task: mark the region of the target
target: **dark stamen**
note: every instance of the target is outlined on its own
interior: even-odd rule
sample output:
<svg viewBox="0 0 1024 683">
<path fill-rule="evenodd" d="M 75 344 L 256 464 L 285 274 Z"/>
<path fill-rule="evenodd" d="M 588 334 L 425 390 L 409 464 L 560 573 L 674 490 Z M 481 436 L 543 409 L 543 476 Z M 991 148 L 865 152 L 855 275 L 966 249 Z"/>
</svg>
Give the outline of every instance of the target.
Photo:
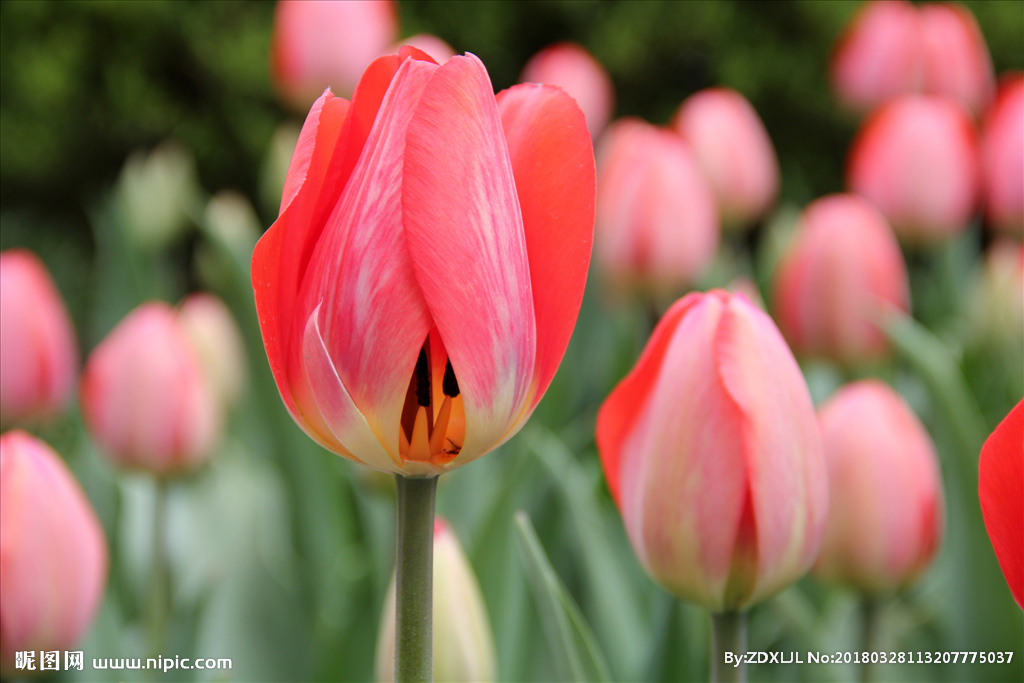
<svg viewBox="0 0 1024 683">
<path fill-rule="evenodd" d="M 446 396 L 457 397 L 460 393 L 459 386 L 455 376 L 453 368 L 449 359 L 446 364 L 445 371 L 443 377 L 443 385 L 442 383 L 443 392 Z"/>
<path fill-rule="evenodd" d="M 430 379 L 426 353 L 424 348 L 421 348 L 415 370 L 416 394 L 418 406 L 429 407 L 431 403 L 430 390 Z"/>
</svg>

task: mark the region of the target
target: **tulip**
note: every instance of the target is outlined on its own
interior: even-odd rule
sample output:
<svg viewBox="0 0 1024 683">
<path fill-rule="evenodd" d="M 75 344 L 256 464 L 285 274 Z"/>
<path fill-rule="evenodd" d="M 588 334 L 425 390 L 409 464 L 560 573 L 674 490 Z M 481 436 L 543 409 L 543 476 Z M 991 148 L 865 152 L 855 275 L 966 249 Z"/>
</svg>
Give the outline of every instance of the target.
<svg viewBox="0 0 1024 683">
<path fill-rule="evenodd" d="M 885 105 L 870 117 L 854 142 L 848 166 L 847 183 L 851 190 L 861 194 L 874 203 L 887 218 L 899 236 L 909 242 L 934 242 L 962 232 L 970 224 L 978 205 L 981 178 L 980 153 L 975 129 L 964 110 L 954 101 L 938 97 L 910 95 L 896 99 Z"/>
<path fill-rule="evenodd" d="M 831 195 L 812 202 L 799 217 L 794 238 L 776 269 L 774 280 L 774 306 L 780 329 L 797 353 L 823 357 L 846 363 L 870 360 L 886 356 L 891 348 L 875 321 L 887 307 L 908 311 L 909 292 L 906 266 L 894 235 L 883 217 L 867 201 L 852 195 Z"/>
<path fill-rule="evenodd" d="M 693 283 L 711 264 L 719 243 L 719 216 L 714 196 L 686 142 L 673 131 L 660 129 L 637 119 L 623 119 L 609 128 L 600 145 L 596 237 L 596 259 L 613 279 L 645 285 L 656 290 L 668 290 Z"/>
<path fill-rule="evenodd" d="M 594 190 L 593 152 L 582 113 L 569 96 L 553 87 L 520 84 L 495 97 L 485 68 L 473 55 L 453 57 L 441 66 L 414 48 L 403 48 L 402 55 L 381 57 L 367 70 L 350 103 L 327 92 L 315 103 L 306 120 L 288 174 L 279 218 L 260 240 L 253 255 L 252 278 L 263 339 L 278 388 L 291 416 L 314 440 L 335 453 L 378 470 L 416 476 L 433 476 L 469 462 L 503 443 L 522 426 L 546 390 L 566 348 L 582 298 L 592 238 Z"/>
<path fill-rule="evenodd" d="M 483 683 L 496 680 L 495 646 L 483 596 L 471 566 L 450 526 L 443 519 L 437 519 L 434 528 L 433 591 L 435 648 L 433 654 L 433 680 L 451 682 Z M 395 611 L 395 582 L 393 578 L 385 599 L 378 639 L 376 657 L 376 680 L 383 682 L 394 681 Z"/>
<path fill-rule="evenodd" d="M 1017 73 L 1004 80 L 995 103 L 984 119 L 982 133 L 982 151 L 985 174 L 985 195 L 986 214 L 991 225 L 1001 230 L 1018 234 L 1024 233 L 1024 151 L 1024 74 Z"/>
<path fill-rule="evenodd" d="M 869 595 L 902 588 L 913 582 L 931 563 L 939 547 L 943 530 L 943 497 L 941 476 L 932 440 L 911 409 L 896 392 L 880 381 L 868 380 L 846 385 L 819 409 L 819 418 L 830 485 L 828 519 L 821 551 L 813 571 L 822 580 L 848 584 Z"/>
<path fill-rule="evenodd" d="M 779 170 L 777 157 L 765 127 L 750 103 L 738 92 L 725 88 L 709 88 L 690 96 L 681 106 L 674 119 L 673 126 L 689 144 L 718 201 L 724 227 L 745 227 L 762 216 L 773 204 L 779 188 Z"/>
<path fill-rule="evenodd" d="M 427 54 L 435 61 L 442 64 L 456 54 L 453 48 L 446 42 L 440 38 L 431 34 L 417 34 L 401 40 L 390 48 L 386 52 L 396 54 L 400 52 L 402 46 L 411 46 Z"/>
<path fill-rule="evenodd" d="M 607 73 L 600 63 L 583 47 L 574 43 L 562 42 L 548 47 L 539 52 L 528 61 L 520 77 L 520 83 L 541 83 L 560 87 L 573 97 L 585 114 L 588 129 L 594 138 L 600 135 L 610 118 L 614 108 L 614 87 Z"/>
<path fill-rule="evenodd" d="M 990 353 L 999 345 L 1008 346 L 1018 361 L 1024 338 L 1024 251 L 1020 244 L 1008 238 L 1001 238 L 990 245 L 973 287 L 968 312 L 969 328 L 984 353 Z M 1019 380 L 1020 374 L 1015 374 L 1012 379 Z"/>
<path fill-rule="evenodd" d="M 922 37 L 922 93 L 946 96 L 957 100 L 975 115 L 983 113 L 993 97 L 995 79 L 990 55 L 983 36 L 972 13 L 963 5 L 942 3 L 921 5 L 919 12 Z"/>
<path fill-rule="evenodd" d="M 118 465 L 145 469 L 158 475 L 166 475 L 195 468 L 208 458 L 219 435 L 221 423 L 221 409 L 212 385 L 204 373 L 200 358 L 180 325 L 175 311 L 164 303 L 150 302 L 134 310 L 95 348 L 88 360 L 82 377 L 81 394 L 83 417 L 96 442 Z"/>
<path fill-rule="evenodd" d="M 1020 401 L 1010 412 L 989 437 L 982 448 L 979 463 L 979 498 L 986 529 L 1002 571 L 1012 594 L 1018 605 L 1024 610 L 1024 500 L 1024 401 Z"/>
<path fill-rule="evenodd" d="M 0 436 L 0 606 L 0 634 L 0 668 L 6 677 L 25 672 L 14 672 L 15 653 L 21 651 L 47 651 L 69 649 L 82 637 L 89 626 L 103 596 L 107 569 L 107 546 L 102 528 L 88 499 L 66 465 L 48 445 L 22 431 L 12 431 Z"/>
<path fill-rule="evenodd" d="M 136 151 L 128 158 L 121 172 L 115 192 L 116 206 L 126 234 L 133 244 L 147 251 L 154 252 L 167 248 L 185 233 L 190 224 L 190 213 L 198 199 L 199 194 L 194 159 L 188 150 L 173 142 L 165 142 L 150 152 Z"/>
<path fill-rule="evenodd" d="M 58 291 L 44 265 L 33 253 L 19 248 L 0 252 L 0 419 L 4 424 L 47 417 L 62 410 L 73 392 L 78 362 L 78 354 L 74 331 L 68 312 Z"/>
<path fill-rule="evenodd" d="M 238 401 L 244 391 L 246 380 L 246 355 L 241 333 L 231 313 L 223 301 L 213 295 L 202 293 L 189 296 L 181 305 L 178 315 L 178 321 L 198 355 L 204 375 L 211 384 L 221 404 L 225 406 L 232 405 Z"/>
<path fill-rule="evenodd" d="M 659 323 L 636 366 L 609 396 L 598 413 L 596 437 L 606 478 L 634 549 L 647 572 L 670 593 L 715 612 L 747 609 L 803 576 L 815 559 L 824 527 L 828 489 L 820 435 L 809 392 L 798 365 L 770 318 L 743 297 L 718 290 L 688 295 L 672 306 Z"/>
<path fill-rule="evenodd" d="M 352 92 L 364 70 L 394 42 L 398 34 L 397 9 L 391 0 L 363 0 L 357 1 L 335 0 L 281 0 L 276 6 L 271 49 L 271 76 L 278 93 L 289 105 L 304 111 L 325 88 L 329 87 L 346 96 Z"/>
</svg>

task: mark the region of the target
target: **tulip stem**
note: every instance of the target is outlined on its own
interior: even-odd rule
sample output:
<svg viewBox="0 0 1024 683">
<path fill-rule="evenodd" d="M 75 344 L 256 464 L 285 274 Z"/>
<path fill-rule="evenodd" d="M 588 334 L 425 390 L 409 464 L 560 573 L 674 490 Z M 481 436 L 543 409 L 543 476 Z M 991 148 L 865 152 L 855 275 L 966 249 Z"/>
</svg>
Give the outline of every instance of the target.
<svg viewBox="0 0 1024 683">
<path fill-rule="evenodd" d="M 875 680 L 875 667 L 870 660 L 870 654 L 877 649 L 877 641 L 879 606 L 877 599 L 871 596 L 864 596 L 861 605 L 861 651 L 865 656 L 861 665 L 860 680 L 864 683 L 870 683 Z"/>
<path fill-rule="evenodd" d="M 166 544 L 167 492 L 167 481 L 161 477 L 155 477 L 154 495 L 150 579 L 147 616 L 151 655 L 157 656 L 163 653 L 168 615 L 169 593 Z"/>
<path fill-rule="evenodd" d="M 729 611 L 711 614 L 713 632 L 712 643 L 711 679 L 713 683 L 744 683 L 746 679 L 746 664 L 743 658 L 746 653 L 747 619 L 745 612 Z M 726 657 L 728 652 L 730 656 L 727 664 Z"/>
<path fill-rule="evenodd" d="M 432 585 L 434 508 L 437 477 L 415 478 L 396 475 L 397 489 L 396 617 L 396 632 L 394 672 L 396 683 L 428 682 L 432 680 Z"/>
</svg>

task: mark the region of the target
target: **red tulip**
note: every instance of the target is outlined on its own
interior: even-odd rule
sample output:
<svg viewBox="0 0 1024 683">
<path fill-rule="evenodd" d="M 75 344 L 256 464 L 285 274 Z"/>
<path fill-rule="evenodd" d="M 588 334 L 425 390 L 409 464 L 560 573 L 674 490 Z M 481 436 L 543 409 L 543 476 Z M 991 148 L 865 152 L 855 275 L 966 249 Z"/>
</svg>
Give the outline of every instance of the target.
<svg viewBox="0 0 1024 683">
<path fill-rule="evenodd" d="M 975 128 L 962 107 L 948 99 L 924 96 L 905 96 L 892 101 L 873 114 L 859 133 L 852 148 L 847 177 L 849 188 L 872 201 L 888 219 L 899 236 L 911 242 L 935 241 L 961 232 L 968 227 L 978 206 L 981 176 L 979 148 Z"/>
<path fill-rule="evenodd" d="M 15 653 L 19 651 L 47 651 L 69 649 L 82 637 L 89 626 L 103 596 L 107 567 L 107 547 L 102 528 L 88 499 L 66 465 L 48 445 L 22 431 L 11 431 L 0 437 L 0 634 L 0 669 L 6 675 L 14 675 Z"/>
<path fill-rule="evenodd" d="M 880 381 L 866 380 L 845 386 L 818 410 L 830 485 L 828 522 L 814 574 L 825 580 L 843 582 L 869 594 L 898 589 L 914 581 L 930 564 L 940 545 L 943 529 L 943 495 L 940 471 L 932 440 L 911 409 L 896 392 Z"/>
<path fill-rule="evenodd" d="M 117 464 L 141 468 L 163 475 L 195 468 L 209 456 L 220 431 L 222 410 L 213 386 L 204 373 L 200 358 L 180 325 L 175 310 L 163 303 L 151 302 L 137 308 L 118 324 L 90 355 L 82 376 L 81 399 L 84 420 L 95 440 Z"/>
<path fill-rule="evenodd" d="M 1020 401 L 1010 412 L 990 436 L 982 448 L 979 464 L 979 498 L 986 529 L 1005 578 L 1018 605 L 1024 610 L 1024 401 Z"/>
<path fill-rule="evenodd" d="M 528 61 L 520 78 L 520 83 L 541 83 L 560 87 L 573 97 L 584 113 L 590 133 L 595 138 L 601 133 L 611 117 L 614 107 L 614 89 L 610 78 L 600 63 L 584 48 L 574 43 L 563 42 L 548 47 L 536 54 Z"/>
<path fill-rule="evenodd" d="M 637 119 L 623 119 L 612 125 L 602 139 L 599 151 L 599 164 L 596 256 L 600 264 L 613 278 L 647 284 L 657 289 L 668 289 L 691 284 L 712 262 L 719 243 L 719 217 L 714 197 L 688 145 L 673 131 L 661 129 Z"/>
<path fill-rule="evenodd" d="M 60 295 L 42 262 L 31 251 L 12 249 L 0 253 L 0 419 L 5 424 L 49 416 L 63 409 L 73 391 L 78 362 L 78 354 L 74 331 L 68 312 Z"/>
<path fill-rule="evenodd" d="M 294 419 L 314 440 L 336 453 L 379 470 L 429 476 L 464 464 L 499 446 L 520 428 L 543 395 L 564 353 L 582 298 L 592 238 L 594 187 L 593 151 L 582 113 L 569 96 L 552 87 L 521 85 L 494 96 L 486 69 L 475 56 L 456 56 L 441 66 L 416 49 L 404 48 L 401 55 L 380 58 L 366 71 L 351 103 L 325 92 L 309 112 L 289 170 L 279 217 L 255 248 L 252 267 L 256 303 L 268 358 L 284 402 Z"/>
<path fill-rule="evenodd" d="M 275 85 L 282 98 L 297 109 L 305 110 L 325 88 L 329 87 L 346 96 L 352 92 L 363 72 L 373 60 L 385 53 L 398 36 L 397 10 L 391 0 L 280 0 L 276 7 L 271 50 L 271 73 Z"/>
<path fill-rule="evenodd" d="M 881 357 L 889 352 L 889 344 L 875 321 L 887 306 L 907 311 L 909 295 L 906 267 L 894 235 L 883 217 L 866 200 L 850 195 L 832 195 L 812 202 L 802 213 L 792 242 L 776 269 L 774 285 L 774 306 L 780 328 L 797 353 L 829 358 L 843 362 L 853 362 Z"/>
<path fill-rule="evenodd" d="M 995 103 L 984 119 L 982 133 L 982 150 L 985 173 L 986 211 L 990 223 L 996 228 L 1019 234 L 1024 233 L 1024 76 L 1024 75 L 1017 72 L 1004 80 Z"/>
<path fill-rule="evenodd" d="M 813 564 L 824 527 L 828 490 L 820 434 L 807 386 L 794 358 L 769 317 L 742 297 L 719 291 L 690 294 L 673 305 L 657 326 L 637 365 L 607 398 L 597 417 L 597 442 L 609 487 L 623 517 L 634 550 L 650 575 L 671 593 L 716 611 L 748 608 L 799 578 Z"/>
<path fill-rule="evenodd" d="M 924 4 L 919 9 L 923 48 L 922 81 L 921 86 L 924 93 L 949 97 L 957 100 L 970 111 L 977 115 L 985 111 L 995 90 L 993 66 L 985 40 L 972 13 L 961 4 Z"/>
</svg>

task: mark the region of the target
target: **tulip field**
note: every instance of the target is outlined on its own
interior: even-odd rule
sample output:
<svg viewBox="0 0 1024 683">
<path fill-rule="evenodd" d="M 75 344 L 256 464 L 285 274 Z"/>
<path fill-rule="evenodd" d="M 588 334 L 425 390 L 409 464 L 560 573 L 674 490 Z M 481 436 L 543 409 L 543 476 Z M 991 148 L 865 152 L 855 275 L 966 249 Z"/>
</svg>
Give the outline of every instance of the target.
<svg viewBox="0 0 1024 683">
<path fill-rule="evenodd" d="M 0 681 L 137 681 L 1024 682 L 1024 4 L 1007 2 L 796 2 L 279 0 L 193 3 L 4 0 L 0 12 Z"/>
</svg>

